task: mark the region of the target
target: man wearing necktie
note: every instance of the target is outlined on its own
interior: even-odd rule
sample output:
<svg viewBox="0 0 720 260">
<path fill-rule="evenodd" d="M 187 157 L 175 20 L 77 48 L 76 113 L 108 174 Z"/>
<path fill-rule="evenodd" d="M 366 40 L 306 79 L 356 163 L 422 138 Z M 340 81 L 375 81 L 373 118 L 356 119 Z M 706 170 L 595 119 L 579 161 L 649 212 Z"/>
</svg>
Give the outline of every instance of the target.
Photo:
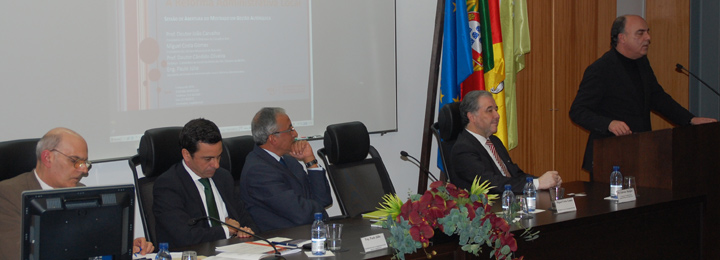
<svg viewBox="0 0 720 260">
<path fill-rule="evenodd" d="M 241 195 L 246 204 L 248 210 L 258 226 L 261 232 L 276 229 L 298 226 L 312 223 L 314 212 L 321 212 L 327 217 L 325 208 L 332 204 L 332 199 L 328 182 L 326 178 L 324 169 L 318 165 L 311 146 L 307 141 L 296 141 L 297 133 L 292 125 L 289 117 L 282 108 L 262 108 L 254 117 L 251 125 L 253 138 L 256 144 L 252 152 L 248 155 L 240 177 Z"/>
<path fill-rule="evenodd" d="M 494 135 L 497 131 L 499 121 L 498 108 L 490 92 L 483 91 L 471 91 L 463 97 L 459 107 L 463 122 L 466 126 L 465 131 L 461 131 L 451 152 L 451 162 L 454 168 L 454 176 L 451 176 L 452 183 L 461 188 L 469 189 L 475 176 L 481 177 L 481 181 L 489 180 L 493 187 L 490 192 L 498 194 L 502 193 L 506 184 L 510 184 L 515 195 L 521 193 L 527 178 L 533 176 L 523 172 L 512 160 L 499 138 Z M 561 184 L 561 179 L 557 171 L 549 171 L 533 181 L 537 189 L 546 189 Z"/>
<path fill-rule="evenodd" d="M 188 224 L 191 220 L 206 216 L 215 217 L 251 233 L 257 228 L 251 217 L 245 210 L 244 204 L 234 188 L 234 180 L 228 171 L 218 166 L 223 147 L 221 134 L 217 126 L 211 121 L 201 118 L 192 120 L 186 124 L 180 133 L 180 145 L 183 159 L 171 167 L 156 179 L 153 190 L 154 203 L 153 210 L 156 220 L 156 230 L 158 242 L 168 242 L 171 248 L 224 239 L 234 236 L 247 237 L 248 235 L 233 228 L 222 225 L 216 221 L 204 220 L 194 225 Z"/>
</svg>

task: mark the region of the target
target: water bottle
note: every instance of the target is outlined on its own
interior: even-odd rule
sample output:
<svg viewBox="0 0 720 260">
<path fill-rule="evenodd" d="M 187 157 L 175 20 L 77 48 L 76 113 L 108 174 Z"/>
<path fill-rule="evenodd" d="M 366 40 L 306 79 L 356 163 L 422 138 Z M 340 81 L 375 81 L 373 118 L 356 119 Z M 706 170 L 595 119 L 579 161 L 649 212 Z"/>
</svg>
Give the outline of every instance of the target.
<svg viewBox="0 0 720 260">
<path fill-rule="evenodd" d="M 168 250 L 168 243 L 160 243 L 159 246 L 159 250 L 157 254 L 156 255 L 155 260 L 172 260 L 172 258 L 170 253 Z"/>
<path fill-rule="evenodd" d="M 516 200 L 514 194 L 511 189 L 511 185 L 507 183 L 504 187 L 505 189 L 502 195 L 502 201 L 503 215 L 506 219 L 510 217 L 512 215 L 511 208 L 512 203 Z"/>
<path fill-rule="evenodd" d="M 325 245 L 327 230 L 326 226 L 322 220 L 323 214 L 319 212 L 314 215 L 315 219 L 313 223 L 311 228 L 312 254 L 315 255 L 324 255 L 326 252 Z"/>
<path fill-rule="evenodd" d="M 526 205 L 527 211 L 528 213 L 536 211 L 535 210 L 536 206 L 536 202 L 537 192 L 533 183 L 533 177 L 527 177 L 525 186 L 523 190 L 524 196 L 526 201 Z"/>
<path fill-rule="evenodd" d="M 619 166 L 613 166 L 613 170 L 610 176 L 610 194 L 613 199 L 618 199 L 617 192 L 622 189 L 622 185 L 623 177 L 620 171 L 619 170 Z"/>
</svg>

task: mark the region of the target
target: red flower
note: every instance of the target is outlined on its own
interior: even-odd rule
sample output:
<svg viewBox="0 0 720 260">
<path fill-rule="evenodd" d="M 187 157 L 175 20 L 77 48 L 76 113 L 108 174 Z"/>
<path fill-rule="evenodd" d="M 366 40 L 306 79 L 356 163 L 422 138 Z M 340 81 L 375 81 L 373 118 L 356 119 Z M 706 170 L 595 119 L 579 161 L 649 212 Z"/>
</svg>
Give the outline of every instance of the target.
<svg viewBox="0 0 720 260">
<path fill-rule="evenodd" d="M 434 232 L 433 228 L 429 226 L 426 222 L 420 222 L 422 223 L 418 223 L 418 225 L 414 225 L 410 228 L 409 232 L 414 240 L 420 242 L 424 245 L 429 242 L 429 238 L 431 238 L 434 236 Z"/>
<path fill-rule="evenodd" d="M 437 189 L 437 188 L 442 186 L 446 184 L 445 183 L 441 181 L 436 181 L 432 183 L 431 183 L 429 187 L 432 189 Z M 447 183 L 449 184 L 447 185 L 453 185 L 451 184 Z"/>
</svg>

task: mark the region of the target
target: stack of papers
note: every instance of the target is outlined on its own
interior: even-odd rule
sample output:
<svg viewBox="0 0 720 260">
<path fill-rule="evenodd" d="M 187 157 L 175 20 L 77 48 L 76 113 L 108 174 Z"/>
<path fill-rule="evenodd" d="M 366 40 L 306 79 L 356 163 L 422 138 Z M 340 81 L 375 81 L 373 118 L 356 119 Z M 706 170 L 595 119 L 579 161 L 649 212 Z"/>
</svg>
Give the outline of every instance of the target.
<svg viewBox="0 0 720 260">
<path fill-rule="evenodd" d="M 251 260 L 256 260 L 268 255 L 273 255 L 275 252 L 272 247 L 272 246 L 261 240 L 248 242 L 229 245 L 216 248 L 216 251 L 223 252 L 218 255 L 206 258 L 208 260 L 228 260 L 232 259 Z M 291 254 L 301 252 L 301 248 L 276 245 L 277 248 L 281 255 Z M 291 240 L 288 238 L 276 237 L 267 239 L 272 242 L 281 242 Z"/>
</svg>

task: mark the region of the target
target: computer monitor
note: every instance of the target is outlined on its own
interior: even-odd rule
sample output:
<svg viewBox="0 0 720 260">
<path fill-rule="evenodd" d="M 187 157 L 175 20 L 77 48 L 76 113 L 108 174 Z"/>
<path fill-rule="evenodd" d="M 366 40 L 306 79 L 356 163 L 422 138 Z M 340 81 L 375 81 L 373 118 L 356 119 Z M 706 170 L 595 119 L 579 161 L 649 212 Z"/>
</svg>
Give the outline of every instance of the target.
<svg viewBox="0 0 720 260">
<path fill-rule="evenodd" d="M 86 259 L 96 256 L 112 256 L 112 259 L 132 259 L 132 247 L 135 201 L 133 184 L 126 185 L 68 188 L 49 190 L 26 191 L 22 193 L 22 259 Z"/>
</svg>

